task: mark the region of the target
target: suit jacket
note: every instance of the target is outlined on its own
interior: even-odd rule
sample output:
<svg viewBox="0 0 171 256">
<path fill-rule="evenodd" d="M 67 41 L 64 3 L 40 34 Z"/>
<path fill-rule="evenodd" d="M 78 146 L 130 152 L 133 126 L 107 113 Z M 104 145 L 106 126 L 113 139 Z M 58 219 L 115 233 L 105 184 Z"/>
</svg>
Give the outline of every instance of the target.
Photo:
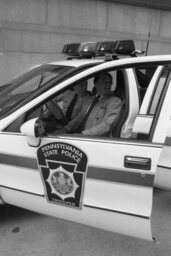
<svg viewBox="0 0 171 256">
<path fill-rule="evenodd" d="M 76 116 L 77 118 L 77 116 L 82 109 L 82 105 L 83 106 L 86 101 L 87 103 L 89 96 L 90 98 L 90 94 L 87 92 L 85 92 L 82 96 L 78 95 L 78 97 L 73 109 L 71 117 L 71 120 L 75 118 Z"/>
<path fill-rule="evenodd" d="M 62 110 L 65 116 L 67 111 L 67 110 L 74 96 L 74 91 L 68 90 L 67 90 L 60 95 L 59 96 L 61 97 L 62 105 Z"/>
<path fill-rule="evenodd" d="M 112 95 L 107 95 L 109 96 L 105 96 L 101 99 L 100 99 L 92 110 L 88 118 L 85 127 L 85 129 L 81 132 L 85 135 L 108 135 L 110 131 L 111 128 L 115 122 L 116 121 L 121 109 L 122 105 L 122 103 L 120 99 Z"/>
<path fill-rule="evenodd" d="M 122 105 L 122 103 L 120 99 L 115 96 L 111 95 L 107 95 L 105 96 L 104 96 L 99 100 L 91 111 L 86 121 L 85 127 L 83 131 L 82 130 L 82 134 L 87 135 L 97 135 L 104 136 L 109 134 L 111 128 L 116 121 L 121 109 Z M 92 103 L 93 97 L 89 97 L 89 103 L 85 104 L 82 106 L 82 110 L 78 116 L 71 122 L 66 127 L 68 131 L 70 131 L 74 132 L 83 119 L 87 110 L 85 112 L 85 108 Z"/>
<path fill-rule="evenodd" d="M 64 128 L 69 132 L 76 132 L 77 130 L 77 129 L 82 122 L 86 114 L 94 99 L 94 96 L 90 96 L 90 94 L 82 104 L 81 108 L 78 114 L 69 122 L 68 123 Z"/>
</svg>

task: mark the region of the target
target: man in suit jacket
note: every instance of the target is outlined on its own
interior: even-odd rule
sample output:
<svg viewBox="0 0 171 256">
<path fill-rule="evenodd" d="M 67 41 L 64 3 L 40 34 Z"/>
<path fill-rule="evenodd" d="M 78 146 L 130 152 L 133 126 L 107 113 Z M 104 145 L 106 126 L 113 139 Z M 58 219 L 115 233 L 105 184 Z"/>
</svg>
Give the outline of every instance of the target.
<svg viewBox="0 0 171 256">
<path fill-rule="evenodd" d="M 82 81 L 71 88 L 65 91 L 57 97 L 56 98 L 56 104 L 59 104 L 67 120 L 70 121 L 74 119 L 78 114 L 81 110 L 84 103 L 88 99 L 90 95 L 88 91 L 87 93 L 87 81 Z M 60 100 L 60 103 L 59 102 Z"/>
<path fill-rule="evenodd" d="M 41 116 L 44 121 L 45 125 L 45 130 L 48 132 L 54 131 L 57 129 L 61 129 L 62 125 L 63 123 L 63 125 L 72 120 L 78 115 L 82 108 L 82 105 L 84 105 L 84 102 L 87 102 L 90 95 L 90 94 L 87 90 L 87 81 L 83 81 L 66 90 L 62 93 L 55 97 L 54 99 L 50 101 L 44 110 Z M 57 121 L 53 115 L 54 112 L 58 111 L 58 107 L 56 110 L 56 104 L 60 108 L 63 113 L 63 115 L 60 114 L 60 112 L 57 112 L 57 116 L 59 117 L 58 122 L 60 123 L 57 123 Z"/>
<path fill-rule="evenodd" d="M 73 99 L 71 103 L 68 107 L 66 114 L 68 114 L 70 111 L 70 115 L 68 115 L 68 121 L 73 120 L 78 115 L 82 108 L 82 107 L 84 104 L 88 99 L 90 95 L 90 94 L 87 90 L 87 81 L 83 81 L 73 87 L 74 89 L 74 94 L 75 92 Z"/>
<path fill-rule="evenodd" d="M 94 83 L 96 90 L 96 98 L 99 97 L 95 105 L 93 102 L 95 97 L 89 97 L 89 105 L 88 109 L 85 103 L 82 107 L 82 110 L 77 117 L 70 122 L 64 128 L 69 132 L 78 132 L 79 125 L 83 123 L 81 133 L 85 135 L 94 135 L 105 136 L 109 135 L 111 128 L 117 120 L 119 114 L 121 110 L 122 104 L 121 100 L 117 97 L 111 94 L 111 87 L 113 82 L 112 77 L 109 73 L 104 73 L 95 77 Z M 87 108 L 87 112 L 85 114 L 85 107 Z"/>
</svg>

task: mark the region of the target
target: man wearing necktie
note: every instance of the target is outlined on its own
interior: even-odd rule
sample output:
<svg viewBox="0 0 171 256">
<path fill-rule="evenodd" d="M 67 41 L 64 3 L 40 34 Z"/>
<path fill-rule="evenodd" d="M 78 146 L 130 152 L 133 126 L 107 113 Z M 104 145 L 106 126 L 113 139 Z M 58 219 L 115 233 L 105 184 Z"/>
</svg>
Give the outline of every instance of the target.
<svg viewBox="0 0 171 256">
<path fill-rule="evenodd" d="M 85 105 L 85 102 L 87 102 L 90 96 L 90 94 L 87 90 L 87 81 L 83 81 L 78 84 L 77 84 L 73 87 L 65 91 L 61 94 L 54 98 L 54 100 L 48 104 L 49 109 L 46 109 L 42 115 L 42 118 L 44 118 L 45 124 L 45 130 L 49 132 L 58 129 L 56 128 L 61 129 L 60 126 L 62 127 L 62 123 L 64 126 L 64 123 L 62 119 L 60 120 L 59 118 L 59 123 L 55 120 L 52 114 L 55 110 L 56 110 L 54 105 L 58 105 L 61 109 L 65 118 L 65 124 L 70 121 L 77 117 L 77 116 L 81 110 L 83 105 Z"/>
<path fill-rule="evenodd" d="M 65 128 L 68 133 L 73 132 L 71 133 L 76 133 L 80 132 L 85 135 L 91 135 L 108 136 L 112 127 L 113 127 L 118 117 L 121 110 L 122 104 L 121 100 L 117 97 L 111 94 L 111 89 L 113 81 L 112 76 L 108 73 L 104 73 L 99 75 L 94 78 L 94 83 L 96 90 L 96 95 L 95 97 L 99 99 L 94 103 L 94 97 L 90 97 L 89 98 L 90 105 L 85 114 L 85 103 L 82 107 L 82 109 L 78 116 L 66 125 Z"/>
<path fill-rule="evenodd" d="M 75 94 L 69 106 L 68 107 L 66 114 L 67 118 L 68 121 L 73 120 L 78 114 L 81 110 L 82 109 L 82 105 L 87 101 L 90 95 L 90 94 L 87 90 L 87 81 L 83 81 L 78 84 L 74 86 L 74 92 Z"/>
</svg>

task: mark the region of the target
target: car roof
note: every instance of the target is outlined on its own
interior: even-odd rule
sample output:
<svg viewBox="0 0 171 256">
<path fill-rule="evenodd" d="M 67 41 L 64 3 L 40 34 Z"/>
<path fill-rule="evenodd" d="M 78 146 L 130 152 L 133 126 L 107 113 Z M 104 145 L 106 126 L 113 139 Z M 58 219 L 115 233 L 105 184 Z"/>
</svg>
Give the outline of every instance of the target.
<svg viewBox="0 0 171 256">
<path fill-rule="evenodd" d="M 84 65 L 90 64 L 94 64 L 103 63 L 104 61 L 104 59 L 73 59 L 69 60 L 63 60 L 54 62 L 46 63 L 47 64 L 56 65 L 69 66 L 78 67 Z"/>
<path fill-rule="evenodd" d="M 158 61 L 162 61 L 171 60 L 171 55 L 166 54 L 168 55 L 166 55 L 157 55 L 145 56 L 141 56 L 134 58 L 127 56 L 129 57 L 125 57 L 127 58 L 121 56 L 121 59 L 113 60 L 115 62 L 121 62 L 121 63 L 126 61 L 126 62 L 130 63 L 137 62 L 142 62 L 146 61 L 148 62 L 153 61 L 157 62 Z M 105 58 L 99 58 L 95 59 L 81 59 L 63 60 L 55 62 L 47 63 L 49 64 L 58 65 L 73 66 L 78 67 L 82 65 L 91 64 L 102 63 L 106 62 L 105 59 Z"/>
<path fill-rule="evenodd" d="M 105 62 L 107 67 L 108 66 L 107 62 L 108 63 L 113 63 L 121 64 L 121 65 L 125 63 L 125 59 L 127 64 L 149 62 L 158 62 L 167 61 L 171 61 L 171 55 L 152 55 L 150 56 L 144 56 L 132 58 L 133 57 L 126 57 L 126 58 L 121 56 L 121 58 L 120 59 L 112 60 L 106 62 L 105 60 L 105 58 L 89 59 L 79 59 L 75 58 L 68 60 L 62 60 L 40 64 L 34 66 L 29 69 L 30 70 L 36 68 L 34 67 L 39 67 L 47 65 L 59 65 L 64 66 L 79 67 L 94 64 L 94 65 L 99 64 L 105 65 Z"/>
</svg>

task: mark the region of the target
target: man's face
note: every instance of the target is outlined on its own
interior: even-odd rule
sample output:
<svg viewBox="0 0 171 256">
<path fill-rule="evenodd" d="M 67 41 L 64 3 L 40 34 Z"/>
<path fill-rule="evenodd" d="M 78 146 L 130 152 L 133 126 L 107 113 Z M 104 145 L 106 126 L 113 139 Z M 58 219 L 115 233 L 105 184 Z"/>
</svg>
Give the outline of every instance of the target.
<svg viewBox="0 0 171 256">
<path fill-rule="evenodd" d="M 104 75 L 103 77 L 103 75 L 99 77 L 95 83 L 95 85 L 97 92 L 98 95 L 105 95 L 109 93 L 111 89 L 111 81 L 110 77 Z"/>
</svg>

